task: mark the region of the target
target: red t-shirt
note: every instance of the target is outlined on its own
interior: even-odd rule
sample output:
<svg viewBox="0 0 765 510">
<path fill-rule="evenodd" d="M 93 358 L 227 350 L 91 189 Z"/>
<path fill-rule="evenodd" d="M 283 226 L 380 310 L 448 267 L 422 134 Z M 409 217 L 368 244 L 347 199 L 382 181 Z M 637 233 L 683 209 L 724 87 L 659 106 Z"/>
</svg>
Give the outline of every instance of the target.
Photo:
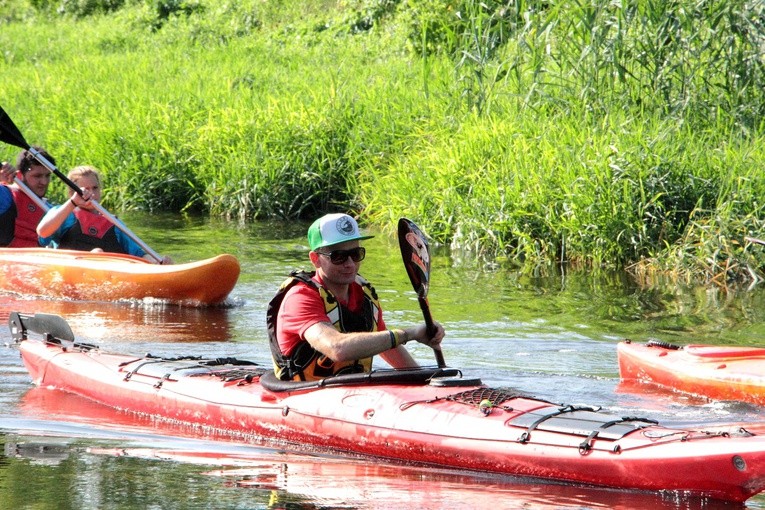
<svg viewBox="0 0 765 510">
<path fill-rule="evenodd" d="M 276 333 L 280 349 L 285 356 L 289 356 L 295 348 L 303 340 L 303 335 L 308 328 L 319 322 L 332 323 L 325 311 L 325 305 L 318 291 L 303 283 L 295 285 L 289 289 L 281 305 L 278 316 Z M 363 288 L 355 282 L 350 285 L 349 292 L 349 303 L 341 303 L 353 312 L 361 310 L 365 298 Z M 386 330 L 381 308 L 377 318 L 378 330 Z M 321 281 L 318 275 L 312 278 L 321 285 Z"/>
</svg>

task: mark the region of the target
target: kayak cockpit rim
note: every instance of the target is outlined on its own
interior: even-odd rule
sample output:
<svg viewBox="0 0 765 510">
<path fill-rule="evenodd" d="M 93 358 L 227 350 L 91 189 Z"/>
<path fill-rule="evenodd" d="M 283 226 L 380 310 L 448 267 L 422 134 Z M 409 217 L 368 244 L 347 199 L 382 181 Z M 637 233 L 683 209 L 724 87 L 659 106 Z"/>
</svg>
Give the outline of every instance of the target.
<svg viewBox="0 0 765 510">
<path fill-rule="evenodd" d="M 442 378 L 459 380 L 462 375 L 460 370 L 452 368 L 426 368 L 400 369 L 380 369 L 365 373 L 345 374 L 337 375 L 314 381 L 283 381 L 278 379 L 272 371 L 266 373 L 261 376 L 260 383 L 265 389 L 276 393 L 343 385 L 388 384 L 429 384 L 438 385 L 440 382 L 432 383 Z M 472 385 L 481 386 L 480 380 L 474 379 L 468 379 Z M 453 384 L 458 387 L 463 384 Z"/>
</svg>

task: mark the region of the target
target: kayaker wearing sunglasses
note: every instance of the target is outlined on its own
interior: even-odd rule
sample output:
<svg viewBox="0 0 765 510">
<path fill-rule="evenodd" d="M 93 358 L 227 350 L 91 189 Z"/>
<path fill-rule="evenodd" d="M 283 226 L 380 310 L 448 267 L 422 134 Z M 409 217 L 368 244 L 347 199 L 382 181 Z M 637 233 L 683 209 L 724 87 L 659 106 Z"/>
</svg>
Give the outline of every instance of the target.
<svg viewBox="0 0 765 510">
<path fill-rule="evenodd" d="M 393 368 L 414 368 L 419 366 L 402 344 L 415 339 L 431 348 L 439 345 L 445 334 L 442 326 L 436 322 L 436 334 L 432 339 L 427 336 L 425 324 L 401 329 L 387 330 L 378 298 L 374 288 L 357 273 L 366 253 L 359 241 L 373 237 L 361 235 L 356 220 L 346 214 L 328 214 L 315 221 L 308 230 L 309 258 L 316 271 L 309 272 L 295 271 L 282 285 L 268 307 L 267 322 L 270 343 L 276 374 L 281 380 L 314 380 L 343 373 L 369 372 L 372 367 L 372 357 L 378 354 Z"/>
</svg>

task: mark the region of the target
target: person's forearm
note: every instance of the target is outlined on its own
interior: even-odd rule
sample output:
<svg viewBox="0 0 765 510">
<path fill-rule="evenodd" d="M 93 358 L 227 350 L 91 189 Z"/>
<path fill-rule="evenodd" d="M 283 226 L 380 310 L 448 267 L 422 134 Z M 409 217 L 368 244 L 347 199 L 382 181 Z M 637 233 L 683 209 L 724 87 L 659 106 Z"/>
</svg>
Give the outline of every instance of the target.
<svg viewBox="0 0 765 510">
<path fill-rule="evenodd" d="M 419 364 L 415 360 L 409 352 L 406 347 L 400 346 L 399 348 L 387 350 L 387 351 L 380 353 L 380 357 L 392 367 L 397 369 L 412 368 L 419 368 Z"/>
<path fill-rule="evenodd" d="M 373 332 L 340 333 L 327 324 L 312 326 L 305 334 L 305 338 L 315 349 L 336 361 L 349 361 L 366 358 L 382 353 L 405 343 L 410 339 L 406 331 L 398 329 Z"/>
<path fill-rule="evenodd" d="M 402 344 L 405 340 L 401 337 L 400 333 L 394 333 L 390 330 L 383 330 L 385 331 L 352 333 L 341 334 L 340 340 L 334 343 L 333 348 L 337 357 L 329 356 L 336 361 L 348 361 L 370 357 L 384 352 Z"/>
<path fill-rule="evenodd" d="M 55 233 L 75 207 L 71 199 L 68 199 L 65 203 L 55 210 L 54 214 L 45 215 L 37 227 L 36 231 L 39 236 L 45 238 L 49 237 Z"/>
</svg>

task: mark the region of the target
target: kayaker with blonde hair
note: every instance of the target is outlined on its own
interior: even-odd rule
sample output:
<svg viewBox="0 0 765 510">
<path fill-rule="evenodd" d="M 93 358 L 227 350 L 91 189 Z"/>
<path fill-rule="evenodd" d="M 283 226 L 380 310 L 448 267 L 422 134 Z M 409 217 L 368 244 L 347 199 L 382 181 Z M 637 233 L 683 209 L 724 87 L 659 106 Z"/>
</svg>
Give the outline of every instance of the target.
<svg viewBox="0 0 765 510">
<path fill-rule="evenodd" d="M 48 204 L 44 198 L 47 192 L 51 177 L 51 171 L 37 160 L 30 151 L 25 149 L 18 154 L 15 168 L 10 163 L 4 162 L 0 163 L 0 246 L 7 247 L 39 247 L 38 238 L 35 229 L 45 214 Z M 40 147 L 34 147 L 40 154 L 54 165 L 56 160 Z M 14 183 L 16 179 L 37 197 L 37 201 Z"/>
<path fill-rule="evenodd" d="M 111 221 L 99 213 L 91 200 L 100 201 L 102 189 L 100 174 L 96 168 L 86 165 L 73 168 L 67 177 L 82 190 L 82 196 L 69 189 L 69 198 L 65 203 L 49 210 L 37 227 L 38 240 L 42 246 L 53 246 L 63 249 L 120 253 L 129 254 L 155 262 L 155 259 L 145 252 L 142 248 Z M 168 257 L 163 257 L 161 264 L 169 264 L 173 261 Z"/>
<path fill-rule="evenodd" d="M 315 380 L 338 374 L 368 372 L 372 369 L 372 357 L 378 355 L 394 368 L 417 368 L 418 364 L 402 344 L 414 340 L 433 348 L 439 347 L 445 333 L 443 327 L 437 323 L 435 333 L 431 339 L 424 323 L 417 326 L 390 330 L 386 328 L 380 303 L 374 288 L 357 273 L 366 253 L 359 241 L 373 237 L 361 235 L 356 220 L 346 214 L 328 214 L 315 221 L 308 230 L 309 258 L 315 270 L 311 272 L 293 272 L 269 304 L 267 315 L 267 326 L 276 376 L 282 380 Z"/>
</svg>

